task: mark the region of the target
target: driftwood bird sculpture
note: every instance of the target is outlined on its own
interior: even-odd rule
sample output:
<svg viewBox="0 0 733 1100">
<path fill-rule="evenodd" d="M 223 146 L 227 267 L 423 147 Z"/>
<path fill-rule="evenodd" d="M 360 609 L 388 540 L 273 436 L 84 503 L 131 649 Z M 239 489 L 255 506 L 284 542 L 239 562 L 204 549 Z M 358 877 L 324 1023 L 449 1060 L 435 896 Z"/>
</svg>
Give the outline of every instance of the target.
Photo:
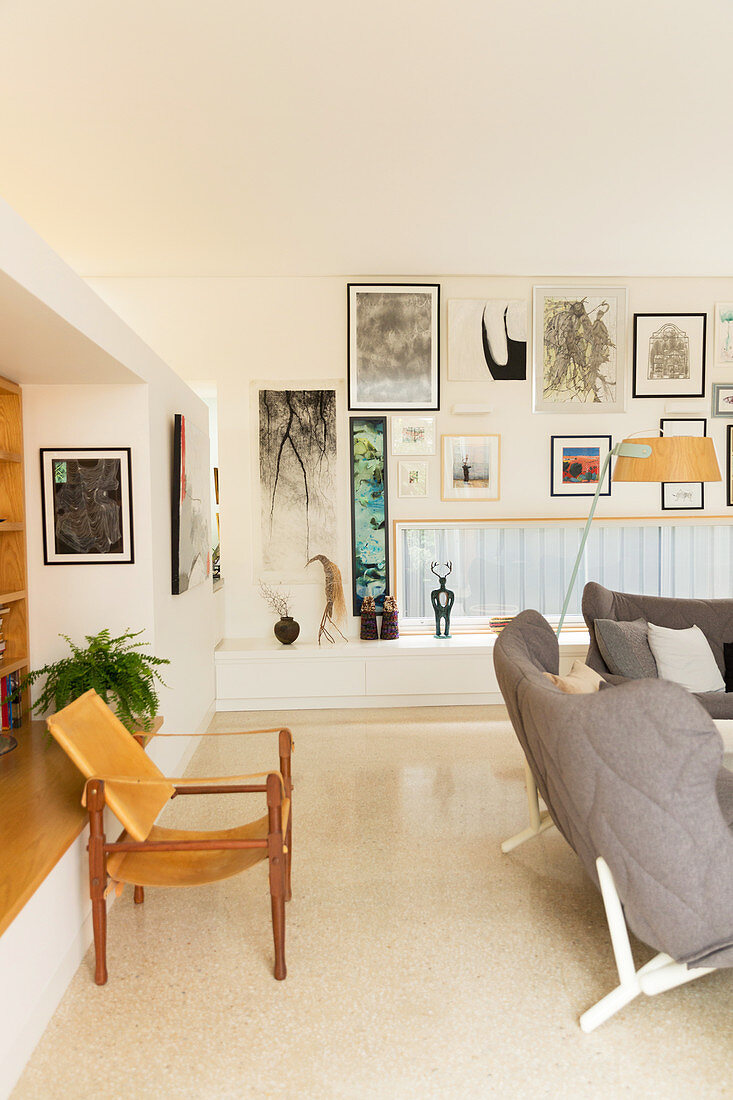
<svg viewBox="0 0 733 1100">
<path fill-rule="evenodd" d="M 335 629 L 346 642 L 347 640 L 339 628 L 338 624 L 346 619 L 346 607 L 341 574 L 338 566 L 324 555 L 320 554 L 313 557 L 306 563 L 306 567 L 315 561 L 320 561 L 323 566 L 326 603 L 319 629 L 318 642 L 320 646 L 322 635 L 328 642 L 335 644 L 335 639 L 329 629 L 329 625 Z"/>
</svg>

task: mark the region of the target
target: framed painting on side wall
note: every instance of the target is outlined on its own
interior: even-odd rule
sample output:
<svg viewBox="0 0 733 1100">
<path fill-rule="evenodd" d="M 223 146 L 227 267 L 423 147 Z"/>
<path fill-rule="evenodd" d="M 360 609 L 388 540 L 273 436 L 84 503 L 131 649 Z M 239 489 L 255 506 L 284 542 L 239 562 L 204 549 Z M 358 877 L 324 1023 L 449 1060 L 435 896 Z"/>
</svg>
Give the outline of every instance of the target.
<svg viewBox="0 0 733 1100">
<path fill-rule="evenodd" d="M 208 579 L 211 574 L 211 550 L 209 520 L 209 440 L 207 435 L 198 429 L 182 414 L 176 414 L 174 424 L 174 460 L 172 514 L 172 594 L 181 594 Z"/>
<path fill-rule="evenodd" d="M 439 285 L 348 284 L 348 407 L 353 410 L 437 410 L 439 406 Z"/>
<path fill-rule="evenodd" d="M 44 448 L 40 450 L 43 517 L 44 563 L 48 565 L 113 564 L 134 562 L 131 479 L 131 448 Z"/>
</svg>

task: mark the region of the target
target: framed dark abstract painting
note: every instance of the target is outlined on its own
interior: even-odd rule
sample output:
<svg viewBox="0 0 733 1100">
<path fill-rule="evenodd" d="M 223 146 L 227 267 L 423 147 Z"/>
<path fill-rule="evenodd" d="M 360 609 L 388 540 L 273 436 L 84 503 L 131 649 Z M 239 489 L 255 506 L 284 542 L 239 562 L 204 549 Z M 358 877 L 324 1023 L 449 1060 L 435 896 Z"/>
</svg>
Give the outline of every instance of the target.
<svg viewBox="0 0 733 1100">
<path fill-rule="evenodd" d="M 131 448 L 42 448 L 40 452 L 43 519 L 44 561 L 46 565 L 113 564 L 134 562 L 131 479 Z"/>
<path fill-rule="evenodd" d="M 176 414 L 174 428 L 174 459 L 172 515 L 172 594 L 180 594 L 206 580 L 211 574 L 211 549 L 209 521 L 209 437 L 198 429 L 182 414 Z"/>
<path fill-rule="evenodd" d="M 353 410 L 437 410 L 439 406 L 439 285 L 348 284 L 348 407 Z"/>
</svg>

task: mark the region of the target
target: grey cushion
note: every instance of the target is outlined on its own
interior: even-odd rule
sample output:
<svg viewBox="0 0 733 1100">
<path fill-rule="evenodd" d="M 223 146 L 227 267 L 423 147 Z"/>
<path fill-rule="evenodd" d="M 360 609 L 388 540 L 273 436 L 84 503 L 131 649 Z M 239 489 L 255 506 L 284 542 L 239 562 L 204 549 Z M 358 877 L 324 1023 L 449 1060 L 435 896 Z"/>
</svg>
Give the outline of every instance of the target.
<svg viewBox="0 0 733 1100">
<path fill-rule="evenodd" d="M 554 821 L 597 884 L 596 858 L 602 854 L 612 872 L 629 927 L 646 944 L 692 966 L 733 967 L 733 832 L 729 826 L 733 810 L 731 775 L 722 769 L 723 743 L 710 717 L 692 693 L 663 679 L 640 679 L 588 695 L 566 695 L 555 690 L 542 671 L 557 671 L 558 642 L 550 626 L 536 611 L 524 611 L 498 637 L 493 651 L 497 678 L 513 724 L 541 794 Z"/>
<path fill-rule="evenodd" d="M 648 642 L 646 620 L 640 618 L 633 621 L 620 622 L 613 619 L 596 619 L 593 624 L 597 643 L 602 656 L 611 673 L 629 679 L 656 678 L 658 675 L 656 663 Z"/>
</svg>

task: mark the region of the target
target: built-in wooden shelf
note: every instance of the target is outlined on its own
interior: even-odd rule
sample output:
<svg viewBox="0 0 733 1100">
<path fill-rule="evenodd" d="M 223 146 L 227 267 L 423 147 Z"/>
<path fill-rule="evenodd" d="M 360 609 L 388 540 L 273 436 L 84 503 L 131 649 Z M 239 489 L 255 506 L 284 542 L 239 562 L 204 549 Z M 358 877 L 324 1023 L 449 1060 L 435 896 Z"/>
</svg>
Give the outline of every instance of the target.
<svg viewBox="0 0 733 1100">
<path fill-rule="evenodd" d="M 19 453 L 0 450 L 0 461 L 3 461 L 19 463 L 22 461 L 22 455 Z"/>
<path fill-rule="evenodd" d="M 0 533 L 18 531 L 24 531 L 25 527 L 24 522 L 18 522 L 5 520 L 0 523 Z"/>
<path fill-rule="evenodd" d="M 28 667 L 29 663 L 27 656 L 22 658 L 0 664 L 0 678 L 1 678 L 21 669 Z"/>
<path fill-rule="evenodd" d="M 14 395 L 18 395 L 21 393 L 21 389 L 20 385 L 4 378 L 0 378 L 0 396 Z"/>
<path fill-rule="evenodd" d="M 11 603 L 26 599 L 27 595 L 26 590 L 21 590 L 2 594 L 0 594 L 0 607 L 4 606 Z"/>
<path fill-rule="evenodd" d="M 45 721 L 25 721 L 12 734 L 17 738 L 19 747 L 0 757 L 0 836 L 2 840 L 2 858 L 0 862 L 0 935 L 5 930 L 83 829 L 88 816 L 81 805 L 84 778 L 59 747 L 48 738 Z"/>
</svg>

